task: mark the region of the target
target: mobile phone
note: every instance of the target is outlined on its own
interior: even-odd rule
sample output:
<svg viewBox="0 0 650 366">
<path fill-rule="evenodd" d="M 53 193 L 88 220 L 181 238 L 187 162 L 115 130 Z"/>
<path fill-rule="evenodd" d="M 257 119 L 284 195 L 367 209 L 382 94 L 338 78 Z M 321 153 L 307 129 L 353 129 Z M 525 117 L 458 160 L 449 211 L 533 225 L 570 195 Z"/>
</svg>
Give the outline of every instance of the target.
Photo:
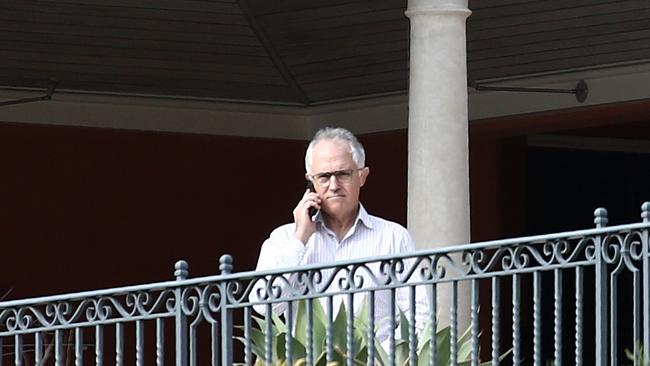
<svg viewBox="0 0 650 366">
<path fill-rule="evenodd" d="M 316 192 L 312 181 L 310 180 L 308 180 L 307 185 L 308 190 L 311 192 Z M 317 212 L 318 210 L 314 207 L 310 207 L 308 213 L 311 219 Z"/>
</svg>

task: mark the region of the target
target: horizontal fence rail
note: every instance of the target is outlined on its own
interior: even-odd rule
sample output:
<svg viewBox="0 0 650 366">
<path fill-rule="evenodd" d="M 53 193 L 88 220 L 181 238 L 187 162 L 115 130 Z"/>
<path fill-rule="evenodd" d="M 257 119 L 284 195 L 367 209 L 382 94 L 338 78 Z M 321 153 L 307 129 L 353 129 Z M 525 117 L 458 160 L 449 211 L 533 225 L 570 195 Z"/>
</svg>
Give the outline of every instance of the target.
<svg viewBox="0 0 650 366">
<path fill-rule="evenodd" d="M 179 366 L 244 364 L 371 365 L 478 365 L 485 362 L 490 364 L 561 365 L 647 365 L 650 348 L 650 258 L 649 253 L 650 201 L 642 204 L 642 223 L 607 227 L 607 210 L 595 210 L 595 229 L 469 244 L 431 250 L 261 272 L 234 272 L 231 256 L 221 257 L 218 275 L 188 279 L 188 263 L 176 262 L 173 281 L 103 290 L 0 302 L 0 365 L 175 365 Z"/>
</svg>

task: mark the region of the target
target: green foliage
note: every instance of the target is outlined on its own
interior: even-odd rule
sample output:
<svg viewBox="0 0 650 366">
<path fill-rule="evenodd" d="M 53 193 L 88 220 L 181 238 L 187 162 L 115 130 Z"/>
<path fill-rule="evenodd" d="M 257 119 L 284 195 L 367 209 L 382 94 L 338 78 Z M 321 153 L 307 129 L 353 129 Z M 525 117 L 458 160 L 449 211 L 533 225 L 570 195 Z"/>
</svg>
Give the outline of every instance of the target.
<svg viewBox="0 0 650 366">
<path fill-rule="evenodd" d="M 327 317 L 318 299 L 312 299 L 314 360 L 316 366 L 325 366 L 344 365 L 347 353 L 346 331 L 347 323 L 347 313 L 345 307 L 341 305 L 332 325 L 333 351 L 333 362 L 327 364 L 326 359 L 326 337 Z M 368 330 L 369 306 L 365 301 L 358 314 L 354 319 L 353 335 L 354 363 L 361 366 L 366 365 L 368 349 Z M 305 301 L 299 301 L 295 321 L 295 331 L 292 339 L 292 358 L 294 364 L 304 364 L 307 346 L 307 327 L 308 313 Z M 271 335 L 273 355 L 272 365 L 286 365 L 285 352 L 286 348 L 287 326 L 279 316 L 273 314 L 273 322 Z M 400 331 L 395 341 L 395 355 L 396 365 L 409 365 L 409 322 L 404 313 L 400 311 Z M 451 357 L 450 326 L 438 330 L 435 334 L 437 365 L 449 365 Z M 251 328 L 251 351 L 257 358 L 256 365 L 262 365 L 265 357 L 264 347 L 265 341 L 263 330 L 266 329 L 264 319 L 254 316 L 253 317 L 259 328 Z M 431 324 L 427 324 L 425 328 L 418 338 L 416 352 L 418 366 L 424 366 L 429 364 L 431 344 L 433 336 Z M 458 350 L 457 357 L 459 366 L 471 365 L 471 339 L 469 328 L 457 341 Z M 389 357 L 378 340 L 374 339 L 376 365 L 383 366 L 388 364 Z M 244 344 L 246 340 L 241 337 L 235 337 Z M 504 359 L 510 352 L 510 350 L 499 358 Z M 488 361 L 482 365 L 489 365 Z"/>
<path fill-rule="evenodd" d="M 646 366 L 650 365 L 650 360 L 647 356 L 646 357 L 647 353 L 644 349 L 643 345 L 640 342 L 636 347 L 637 352 L 636 353 L 636 358 L 634 352 L 630 351 L 629 349 L 625 349 L 625 353 L 628 360 L 632 361 L 634 365 L 639 365 Z"/>
</svg>

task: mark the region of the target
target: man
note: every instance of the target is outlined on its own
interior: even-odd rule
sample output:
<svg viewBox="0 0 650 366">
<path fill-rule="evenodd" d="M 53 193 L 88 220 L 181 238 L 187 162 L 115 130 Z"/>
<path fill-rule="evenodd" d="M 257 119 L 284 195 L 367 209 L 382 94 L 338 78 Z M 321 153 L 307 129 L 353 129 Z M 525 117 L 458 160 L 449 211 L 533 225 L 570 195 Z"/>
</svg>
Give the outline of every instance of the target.
<svg viewBox="0 0 650 366">
<path fill-rule="evenodd" d="M 262 246 L 256 271 L 317 264 L 382 255 L 400 254 L 415 250 L 413 241 L 406 229 L 400 225 L 368 214 L 359 201 L 360 190 L 365 184 L 370 172 L 365 163 L 365 150 L 352 133 L 342 128 L 325 128 L 318 131 L 308 147 L 305 158 L 306 179 L 313 184 L 314 191 L 307 189 L 293 211 L 294 222 L 276 228 Z M 391 315 L 390 292 L 386 290 L 375 293 L 375 324 L 381 327 L 376 335 L 380 341 L 387 339 L 390 331 L 387 320 Z M 416 294 L 416 327 L 421 331 L 427 319 L 428 309 L 426 291 L 419 288 Z M 396 304 L 405 312 L 409 311 L 408 288 L 402 288 L 397 291 Z M 273 281 L 276 286 L 296 285 L 296 276 L 291 276 L 285 281 Z M 364 286 L 375 285 L 368 272 L 358 271 L 364 278 Z M 339 278 L 345 274 L 339 272 L 337 278 L 324 292 L 338 290 Z M 354 295 L 354 304 L 357 311 L 363 299 L 364 293 Z M 275 303 L 272 309 L 278 314 L 287 307 L 284 303 Z M 381 276 L 378 263 L 368 265 L 377 278 Z M 332 268 L 321 272 L 325 281 L 335 272 Z M 262 286 L 258 284 L 251 295 L 253 301 L 257 298 Z M 310 209 L 319 210 L 314 215 L 310 215 Z M 256 307 L 257 312 L 263 312 L 263 307 Z"/>
</svg>

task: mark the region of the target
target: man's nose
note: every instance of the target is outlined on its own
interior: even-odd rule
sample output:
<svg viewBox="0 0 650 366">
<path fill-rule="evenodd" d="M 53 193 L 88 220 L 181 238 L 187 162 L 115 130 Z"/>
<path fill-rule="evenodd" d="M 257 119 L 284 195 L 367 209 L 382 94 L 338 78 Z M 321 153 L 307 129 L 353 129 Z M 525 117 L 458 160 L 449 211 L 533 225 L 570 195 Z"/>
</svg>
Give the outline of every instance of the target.
<svg viewBox="0 0 650 366">
<path fill-rule="evenodd" d="M 330 175 L 329 187 L 328 185 L 329 190 L 335 191 L 338 189 L 339 183 L 337 178 L 336 175 L 332 175 L 331 177 Z"/>
</svg>

